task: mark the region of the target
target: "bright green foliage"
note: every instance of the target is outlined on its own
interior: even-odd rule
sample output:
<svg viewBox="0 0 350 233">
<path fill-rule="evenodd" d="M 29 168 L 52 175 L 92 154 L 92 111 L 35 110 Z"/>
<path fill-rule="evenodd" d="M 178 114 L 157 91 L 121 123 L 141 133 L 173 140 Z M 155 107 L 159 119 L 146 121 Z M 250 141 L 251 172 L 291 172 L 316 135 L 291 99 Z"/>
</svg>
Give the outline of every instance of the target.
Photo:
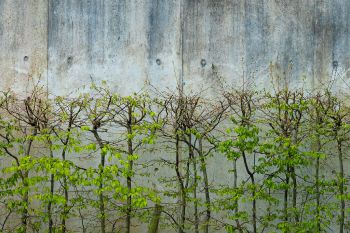
<svg viewBox="0 0 350 233">
<path fill-rule="evenodd" d="M 60 232 L 131 232 L 132 227 L 140 223 L 150 224 L 147 228 L 152 232 L 168 231 L 171 227 L 180 233 L 225 231 L 229 233 L 238 232 L 320 232 L 349 230 L 349 173 L 350 109 L 347 102 L 327 91 L 312 96 L 300 91 L 283 90 L 273 93 L 258 93 L 246 91 L 236 91 L 224 93 L 224 97 L 212 101 L 195 94 L 157 93 L 158 98 L 153 98 L 146 93 L 135 93 L 128 96 L 114 94 L 105 83 L 100 86 L 94 84 L 83 93 L 70 97 L 58 97 L 51 99 L 38 87 L 27 99 L 21 100 L 11 93 L 1 93 L 0 105 L 0 232 Z"/>
</svg>

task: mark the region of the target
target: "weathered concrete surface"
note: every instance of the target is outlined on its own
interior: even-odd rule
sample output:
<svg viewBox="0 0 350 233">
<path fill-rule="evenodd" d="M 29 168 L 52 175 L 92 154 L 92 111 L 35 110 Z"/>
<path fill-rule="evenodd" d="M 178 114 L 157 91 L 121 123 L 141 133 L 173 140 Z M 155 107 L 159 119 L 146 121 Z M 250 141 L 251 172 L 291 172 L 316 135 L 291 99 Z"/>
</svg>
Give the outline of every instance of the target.
<svg viewBox="0 0 350 233">
<path fill-rule="evenodd" d="M 218 77 L 222 75 L 228 84 L 240 85 L 244 82 L 257 87 L 271 87 L 272 83 L 277 86 L 287 84 L 291 86 L 320 87 L 334 79 L 339 87 L 347 88 L 349 80 L 345 73 L 350 65 L 350 2 L 345 0 L 183 0 L 94 0 L 84 1 L 62 0 L 0 0 L 0 49 L 1 89 L 13 88 L 23 92 L 40 78 L 44 81 L 48 79 L 49 90 L 55 94 L 64 94 L 81 85 L 102 80 L 108 80 L 114 89 L 126 93 L 146 87 L 150 84 L 158 87 L 174 87 L 183 78 L 186 89 L 214 86 L 218 83 Z"/>
<path fill-rule="evenodd" d="M 287 83 L 292 87 L 300 86 L 317 88 L 327 84 L 331 77 L 339 79 L 339 75 L 349 68 L 349 60 L 350 56 L 349 45 L 350 1 L 315 0 L 309 1 L 295 0 L 291 1 L 285 0 L 281 1 L 271 0 L 228 0 L 224 1 L 212 0 L 194 1 L 186 1 L 185 11 L 184 48 L 185 79 L 192 86 L 199 83 L 216 83 L 215 76 L 212 71 L 212 63 L 229 84 L 237 85 L 243 82 L 262 87 Z M 346 76 L 342 80 L 338 80 L 339 85 L 344 87 L 348 81 Z M 207 66 L 200 68 L 200 62 L 202 58 L 206 59 Z M 281 81 L 277 82 L 277 75 Z"/>
<path fill-rule="evenodd" d="M 47 0 L 0 0 L 0 90 L 14 89 L 20 93 L 26 93 L 39 81 L 46 86 L 47 58 Z"/>
<path fill-rule="evenodd" d="M 101 80 L 109 80 L 113 89 L 123 92 L 138 91 L 149 83 L 158 86 L 174 85 L 174 70 L 178 71 L 180 62 L 178 53 L 179 43 L 179 6 L 178 1 L 164 0 L 155 1 L 133 0 L 107 1 L 98 0 L 94 1 L 76 1 L 65 0 L 61 1 L 51 1 L 49 15 L 49 31 L 48 35 L 49 51 L 49 88 L 54 93 L 63 93 L 67 90 L 91 82 L 97 82 Z"/>
</svg>

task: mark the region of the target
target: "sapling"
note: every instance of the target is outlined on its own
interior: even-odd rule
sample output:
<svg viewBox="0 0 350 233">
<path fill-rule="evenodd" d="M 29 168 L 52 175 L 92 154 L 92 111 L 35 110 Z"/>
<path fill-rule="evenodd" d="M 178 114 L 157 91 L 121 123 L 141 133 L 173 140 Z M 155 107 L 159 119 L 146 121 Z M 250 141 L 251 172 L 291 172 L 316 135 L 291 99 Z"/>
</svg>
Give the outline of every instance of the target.
<svg viewBox="0 0 350 233">
<path fill-rule="evenodd" d="M 59 97 L 55 99 L 55 104 L 57 108 L 56 114 L 61 118 L 57 126 L 53 129 L 54 133 L 61 144 L 62 148 L 60 152 L 62 161 L 62 164 L 68 172 L 63 172 L 63 176 L 62 178 L 63 182 L 62 186 L 64 194 L 64 202 L 61 214 L 61 224 L 60 226 L 62 233 L 65 233 L 67 230 L 67 226 L 66 222 L 70 211 L 69 202 L 70 204 L 69 190 L 70 188 L 68 182 L 68 175 L 70 169 L 67 162 L 67 156 L 68 152 L 78 144 L 77 138 L 73 135 L 79 128 L 79 122 L 81 119 L 79 118 L 82 113 L 83 106 L 84 102 L 81 98 L 65 99 Z"/>
<path fill-rule="evenodd" d="M 205 208 L 204 231 L 205 233 L 209 233 L 209 228 L 211 217 L 211 202 L 207 169 L 207 163 L 206 161 L 209 154 L 216 149 L 216 146 L 214 133 L 219 133 L 217 128 L 224 118 L 223 116 L 227 108 L 222 101 L 217 101 L 217 103 L 212 103 L 212 101 L 195 95 L 185 97 L 186 103 L 186 111 L 184 111 L 183 124 L 185 134 L 184 141 L 188 146 L 189 159 L 192 161 L 193 169 L 193 190 L 194 206 L 195 228 L 195 232 L 198 232 L 200 227 L 199 222 L 197 190 L 198 183 L 197 160 L 200 162 L 200 170 L 202 173 L 203 182 L 205 197 Z M 203 143 L 210 144 L 204 148 Z M 198 153 L 198 159 L 194 156 Z"/>
<path fill-rule="evenodd" d="M 326 92 L 327 99 L 330 109 L 326 113 L 326 119 L 329 130 L 328 135 L 330 135 L 333 139 L 336 144 L 339 170 L 337 174 L 337 183 L 339 195 L 339 232 L 342 233 L 344 232 L 345 224 L 345 209 L 346 205 L 345 201 L 346 179 L 344 168 L 344 160 L 345 158 L 344 145 L 349 139 L 350 128 L 349 121 L 349 106 L 347 106 L 345 102 L 331 94 L 330 92 Z"/>
<path fill-rule="evenodd" d="M 331 110 L 331 103 L 327 100 L 328 93 L 324 94 L 319 92 L 310 98 L 310 111 L 309 116 L 311 121 L 309 125 L 310 125 L 310 136 L 312 145 L 311 158 L 316 159 L 315 164 L 315 173 L 314 180 L 316 200 L 315 199 L 316 205 L 315 204 L 316 217 L 315 215 L 316 223 L 316 232 L 322 232 L 325 227 L 323 223 L 327 221 L 326 216 L 322 216 L 322 212 L 324 212 L 326 207 L 321 202 L 324 195 L 324 190 L 323 189 L 325 185 L 321 177 L 321 161 L 326 159 L 326 155 L 324 152 L 326 143 L 330 142 L 328 141 L 326 136 L 327 134 L 327 116 Z"/>
<path fill-rule="evenodd" d="M 321 232 L 320 216 L 320 203 L 321 199 L 320 190 L 320 158 L 318 155 L 316 159 L 315 170 L 316 170 L 315 175 L 316 196 L 316 212 L 317 224 L 316 222 L 318 232 Z M 322 104 L 319 95 L 316 97 L 315 106 L 315 114 L 316 142 L 316 147 L 315 149 L 317 153 L 320 153 L 322 148 L 321 149 L 321 145 L 320 132 L 319 131 L 322 126 L 323 122 L 323 118 L 321 114 L 322 114 L 319 108 L 320 105 Z"/>
<path fill-rule="evenodd" d="M 100 162 L 98 168 L 98 177 L 97 181 L 98 185 L 98 194 L 100 226 L 100 233 L 106 233 L 106 212 L 104 191 L 105 187 L 105 174 L 106 158 L 110 142 L 102 139 L 100 130 L 102 129 L 114 119 L 116 112 L 112 111 L 112 102 L 113 98 L 119 98 L 110 93 L 110 91 L 106 88 L 93 86 L 92 90 L 96 92 L 93 99 L 84 104 L 85 114 L 88 118 L 89 125 L 87 126 L 92 134 L 97 144 L 100 151 Z"/>
<path fill-rule="evenodd" d="M 14 169 L 19 176 L 21 181 L 20 193 L 21 197 L 21 206 L 20 210 L 21 214 L 21 225 L 18 229 L 24 233 L 28 231 L 29 220 L 30 216 L 29 210 L 30 206 L 30 200 L 29 196 L 30 188 L 30 179 L 29 174 L 31 166 L 26 164 L 31 158 L 31 154 L 35 138 L 40 132 L 42 125 L 43 115 L 46 111 L 45 109 L 46 105 L 43 103 L 42 99 L 44 95 L 40 87 L 36 86 L 29 96 L 25 100 L 20 101 L 8 92 L 4 95 L 3 103 L 1 107 L 4 112 L 9 116 L 10 124 L 18 124 L 14 127 L 8 124 L 7 128 L 1 138 L 5 140 L 8 145 L 3 148 L 6 154 L 15 160 L 15 167 Z M 19 151 L 15 152 L 11 152 L 10 148 L 12 148 L 16 142 L 20 142 L 19 147 Z"/>
<path fill-rule="evenodd" d="M 257 127 L 253 123 L 255 111 L 254 100 L 254 92 L 244 91 L 243 92 L 229 93 L 225 95 L 228 101 L 230 108 L 234 114 L 231 119 L 234 126 L 233 129 L 236 135 L 237 136 L 233 139 L 226 140 L 220 144 L 220 150 L 230 156 L 236 157 L 234 159 L 235 163 L 238 158 L 242 158 L 244 165 L 246 171 L 250 179 L 251 184 L 250 188 L 252 192 L 251 194 L 252 206 L 252 216 L 251 223 L 254 233 L 258 232 L 257 231 L 257 217 L 256 188 L 257 190 L 254 163 L 252 167 L 249 163 L 248 158 L 248 154 L 252 154 L 258 145 L 259 140 L 258 135 L 259 131 Z"/>
<path fill-rule="evenodd" d="M 183 164 L 181 153 L 182 155 L 182 150 L 181 146 L 183 139 L 182 122 L 183 124 L 183 115 L 185 111 L 185 103 L 181 90 L 179 96 L 175 93 L 165 93 L 163 98 L 165 99 L 164 104 L 166 116 L 166 127 L 163 128 L 162 133 L 166 141 L 170 140 L 170 143 L 174 145 L 175 162 L 168 161 L 167 163 L 173 165 L 175 171 L 177 184 L 178 188 L 178 203 L 179 201 L 178 220 L 173 219 L 176 225 L 177 231 L 179 233 L 184 233 L 185 231 L 186 212 L 187 206 L 187 195 L 185 175 L 183 173 L 182 162 Z"/>
<path fill-rule="evenodd" d="M 224 118 L 223 116 L 227 107 L 220 101 L 215 102 L 205 98 L 197 94 L 191 94 L 187 95 L 178 90 L 178 93 L 166 93 L 165 97 L 166 99 L 167 124 L 168 128 L 163 132 L 163 136 L 175 143 L 175 163 L 168 161 L 167 163 L 172 165 L 175 169 L 176 177 L 178 183 L 179 193 L 179 203 L 180 212 L 177 224 L 178 233 L 184 231 L 185 220 L 190 219 L 186 217 L 187 208 L 190 200 L 189 196 L 192 192 L 194 224 L 194 232 L 199 232 L 202 223 L 200 222 L 201 216 L 198 194 L 197 196 L 199 182 L 198 161 L 200 164 L 200 170 L 202 174 L 205 199 L 205 205 L 204 227 L 204 232 L 209 232 L 212 208 L 210 194 L 210 186 L 207 171 L 207 158 L 216 147 L 215 138 L 214 133 L 218 133 L 217 128 Z M 184 157 L 183 149 L 185 148 L 188 156 Z M 180 147 L 184 143 L 186 147 Z M 189 184 L 192 182 L 191 187 Z"/>
<path fill-rule="evenodd" d="M 55 190 L 55 172 L 52 171 L 53 165 L 55 163 L 53 147 L 53 131 L 57 119 L 54 116 L 54 109 L 52 109 L 52 101 L 46 99 L 44 106 L 46 107 L 42 107 L 42 112 L 40 120 L 42 126 L 41 133 L 41 139 L 48 148 L 49 154 L 49 159 L 44 158 L 37 161 L 38 165 L 44 167 L 39 169 L 40 171 L 44 172 L 44 176 L 45 175 L 49 174 L 49 196 L 41 195 L 39 196 L 43 198 L 42 202 L 47 203 L 47 208 L 48 228 L 49 233 L 54 233 L 53 210 Z M 37 138 L 40 140 L 40 137 Z"/>
<path fill-rule="evenodd" d="M 138 159 L 139 155 L 137 154 L 146 144 L 155 144 L 156 132 L 161 126 L 161 122 L 154 122 L 153 120 L 156 114 L 150 106 L 152 102 L 150 98 L 147 94 L 135 94 L 132 95 L 118 98 L 113 98 L 112 104 L 114 109 L 117 113 L 112 121 L 114 122 L 118 128 L 119 136 L 122 135 L 119 139 L 115 146 L 120 153 L 126 155 L 126 160 L 124 164 L 125 168 L 123 171 L 123 175 L 126 179 L 127 190 L 126 199 L 126 209 L 125 232 L 130 233 L 131 229 L 131 221 L 137 207 L 144 207 L 146 204 L 146 196 L 142 196 L 142 192 L 146 190 L 141 186 L 133 185 L 133 178 L 135 174 L 135 163 Z"/>
<path fill-rule="evenodd" d="M 283 187 L 284 191 L 283 204 L 283 215 L 284 223 L 280 224 L 282 228 L 288 223 L 290 219 L 289 196 L 289 189 L 292 185 L 292 214 L 295 223 L 299 222 L 299 211 L 297 207 L 298 191 L 298 183 L 297 179 L 296 168 L 304 164 L 305 160 L 299 148 L 304 136 L 302 130 L 305 112 L 307 109 L 307 103 L 303 91 L 292 91 L 285 89 L 272 95 L 267 93 L 267 102 L 264 109 L 264 114 L 267 122 L 271 129 L 270 135 L 275 137 L 275 143 L 280 146 L 276 146 L 276 152 L 280 156 L 274 159 L 274 161 L 279 170 L 278 172 L 283 172 L 285 176 Z"/>
<path fill-rule="evenodd" d="M 183 107 L 184 105 L 183 113 L 183 117 L 181 122 L 179 122 L 183 135 L 183 141 L 187 143 L 188 149 L 188 158 L 186 162 L 186 176 L 185 189 L 189 189 L 190 176 L 189 178 L 190 172 L 190 162 L 193 167 L 193 183 L 192 187 L 193 191 L 194 209 L 194 224 L 195 232 L 198 233 L 199 231 L 199 225 L 198 204 L 197 193 L 198 179 L 197 164 L 193 147 L 194 147 L 193 137 L 194 121 L 195 113 L 198 107 L 199 102 L 200 98 L 196 96 L 191 97 L 183 96 Z"/>
</svg>

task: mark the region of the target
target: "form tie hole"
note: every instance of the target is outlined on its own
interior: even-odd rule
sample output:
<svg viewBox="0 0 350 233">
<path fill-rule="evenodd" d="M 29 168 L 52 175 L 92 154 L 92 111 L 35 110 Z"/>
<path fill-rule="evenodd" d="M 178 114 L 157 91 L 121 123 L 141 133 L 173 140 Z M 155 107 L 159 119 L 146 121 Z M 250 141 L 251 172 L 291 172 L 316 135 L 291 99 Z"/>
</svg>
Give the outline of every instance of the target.
<svg viewBox="0 0 350 233">
<path fill-rule="evenodd" d="M 202 67 L 205 67 L 206 65 L 207 64 L 205 59 L 202 59 L 200 63 Z"/>
</svg>

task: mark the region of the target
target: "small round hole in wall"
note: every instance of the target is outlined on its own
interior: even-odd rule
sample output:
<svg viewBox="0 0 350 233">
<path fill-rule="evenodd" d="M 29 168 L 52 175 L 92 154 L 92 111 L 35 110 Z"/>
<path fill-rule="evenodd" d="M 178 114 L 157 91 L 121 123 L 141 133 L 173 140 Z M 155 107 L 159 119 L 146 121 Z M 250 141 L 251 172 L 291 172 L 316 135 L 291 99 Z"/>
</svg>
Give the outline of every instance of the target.
<svg viewBox="0 0 350 233">
<path fill-rule="evenodd" d="M 67 63 L 70 65 L 71 65 L 73 61 L 73 57 L 71 56 L 70 55 L 67 59 Z"/>
<path fill-rule="evenodd" d="M 158 59 L 156 59 L 156 63 L 157 65 L 161 65 L 161 61 L 158 57 Z"/>
<path fill-rule="evenodd" d="M 333 61 L 332 64 L 333 68 L 337 68 L 339 64 L 338 65 L 338 61 Z"/>
<path fill-rule="evenodd" d="M 24 56 L 23 60 L 25 61 L 25 62 L 29 60 L 29 57 L 28 56 Z"/>
<path fill-rule="evenodd" d="M 206 65 L 207 64 L 205 59 L 201 59 L 200 63 L 202 67 L 205 67 Z"/>
</svg>

